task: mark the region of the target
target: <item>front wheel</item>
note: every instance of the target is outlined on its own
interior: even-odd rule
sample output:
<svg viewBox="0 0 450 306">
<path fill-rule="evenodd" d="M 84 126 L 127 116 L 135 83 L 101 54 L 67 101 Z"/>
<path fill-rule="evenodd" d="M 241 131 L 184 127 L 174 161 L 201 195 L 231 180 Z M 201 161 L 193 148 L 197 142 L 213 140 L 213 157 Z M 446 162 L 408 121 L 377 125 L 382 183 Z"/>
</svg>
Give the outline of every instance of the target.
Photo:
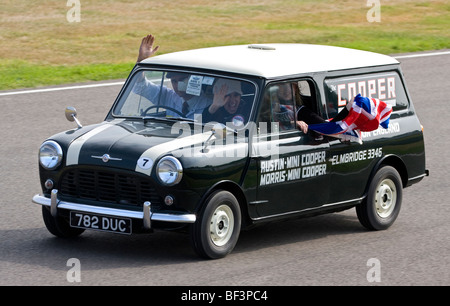
<svg viewBox="0 0 450 306">
<path fill-rule="evenodd" d="M 234 195 L 227 191 L 217 191 L 209 197 L 201 211 L 197 220 L 191 227 L 191 240 L 194 250 L 202 257 L 215 259 L 224 257 L 233 250 L 237 242 L 239 236 L 241 224 L 241 213 L 239 204 Z"/>
<path fill-rule="evenodd" d="M 48 207 L 42 205 L 42 214 L 44 222 L 48 231 L 54 235 L 61 238 L 71 238 L 76 237 L 80 235 L 84 232 L 84 229 L 70 227 L 69 223 L 62 217 L 59 216 L 55 217 L 52 216 Z"/>
<path fill-rule="evenodd" d="M 361 224 L 368 229 L 373 230 L 381 230 L 386 229 L 392 225 L 399 214 L 402 200 L 402 183 L 401 178 L 396 169 L 390 166 L 384 166 L 377 171 L 370 184 L 367 196 L 362 203 L 356 206 L 356 210 L 358 218 Z"/>
</svg>

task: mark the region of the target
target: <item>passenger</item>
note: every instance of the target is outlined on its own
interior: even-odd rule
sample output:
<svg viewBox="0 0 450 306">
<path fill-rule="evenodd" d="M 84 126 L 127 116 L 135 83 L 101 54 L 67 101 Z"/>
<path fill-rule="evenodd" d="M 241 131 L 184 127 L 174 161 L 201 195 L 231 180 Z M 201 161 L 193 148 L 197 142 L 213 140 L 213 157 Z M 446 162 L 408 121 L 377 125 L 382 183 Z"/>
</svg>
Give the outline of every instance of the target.
<svg viewBox="0 0 450 306">
<path fill-rule="evenodd" d="M 293 106 L 292 83 L 281 83 L 270 88 L 269 91 L 276 90 L 276 96 L 271 94 L 272 111 L 273 117 L 274 122 L 278 122 L 280 130 L 288 130 L 293 128 L 294 122 L 294 113 Z"/>
<path fill-rule="evenodd" d="M 297 109 L 297 125 L 300 130 L 304 133 L 306 134 L 308 131 L 308 124 L 315 124 L 328 122 L 325 120 L 317 114 L 309 109 L 309 108 L 303 105 L 299 105 L 301 106 Z"/>
<path fill-rule="evenodd" d="M 214 96 L 213 103 L 203 111 L 203 122 L 217 122 L 225 124 L 230 121 L 235 127 L 237 127 L 244 125 L 248 119 L 248 115 L 245 110 L 245 103 L 241 99 L 242 94 L 241 83 L 235 80 L 219 79 L 214 86 L 213 90 Z"/>
<path fill-rule="evenodd" d="M 194 115 L 199 114 L 212 103 L 212 99 L 203 95 L 197 96 L 186 93 L 186 89 L 191 75 L 186 73 L 174 72 L 168 72 L 166 77 L 170 79 L 173 89 L 172 89 L 154 84 L 145 78 L 143 72 L 141 80 L 139 80 L 133 91 L 147 98 L 151 101 L 156 101 L 160 96 L 165 98 L 161 100 L 159 105 L 173 109 L 174 111 L 167 109 L 167 115 L 172 116 L 180 116 L 181 113 L 183 117 L 194 119 Z M 153 47 L 154 41 L 155 39 L 153 35 L 148 35 L 143 38 L 139 50 L 139 54 L 137 60 L 139 62 L 154 55 L 159 48 L 159 46 Z"/>
<path fill-rule="evenodd" d="M 292 86 L 296 84 L 290 83 L 282 83 L 277 85 L 278 88 L 277 93 L 277 97 L 280 104 L 285 105 L 293 105 L 293 93 Z"/>
<path fill-rule="evenodd" d="M 294 122 L 294 112 L 291 105 L 282 104 L 278 102 L 276 102 L 272 104 L 272 110 L 274 121 L 279 123 L 280 130 L 288 130 L 293 128 Z"/>
<path fill-rule="evenodd" d="M 285 130 L 293 128 L 294 120 L 293 104 L 296 108 L 297 120 L 296 125 L 304 134 L 308 133 L 308 124 L 313 124 L 327 122 L 325 120 L 311 110 L 302 99 L 297 83 L 293 82 L 294 83 L 285 83 L 277 84 L 269 88 L 266 92 L 267 96 L 266 99 L 269 99 L 272 106 L 273 121 L 278 122 L 281 130 Z M 293 103 L 295 99 L 296 103 Z"/>
<path fill-rule="evenodd" d="M 305 135 L 308 131 L 308 124 L 315 124 L 328 122 L 320 116 L 318 114 L 311 110 L 311 103 L 316 99 L 312 99 L 308 105 L 307 101 L 307 97 L 302 96 L 299 88 L 297 84 L 295 84 L 294 89 L 296 104 L 297 122 L 297 126 Z M 319 135 L 314 131 L 315 136 Z"/>
</svg>

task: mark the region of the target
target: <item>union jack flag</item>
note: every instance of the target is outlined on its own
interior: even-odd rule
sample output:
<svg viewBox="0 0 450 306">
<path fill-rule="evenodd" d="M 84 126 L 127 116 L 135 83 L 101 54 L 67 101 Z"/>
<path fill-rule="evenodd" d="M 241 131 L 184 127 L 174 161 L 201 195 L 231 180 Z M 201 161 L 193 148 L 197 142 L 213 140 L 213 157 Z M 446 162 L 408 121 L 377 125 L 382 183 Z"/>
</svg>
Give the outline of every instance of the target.
<svg viewBox="0 0 450 306">
<path fill-rule="evenodd" d="M 365 97 L 362 97 L 359 93 L 347 105 L 348 115 L 343 119 L 339 121 L 308 125 L 308 128 L 322 134 L 341 138 L 344 140 L 356 141 L 362 144 L 361 135 L 361 131 L 366 132 L 375 130 L 380 126 L 386 129 L 388 128 L 390 116 L 392 111 L 392 106 L 378 99 Z"/>
</svg>

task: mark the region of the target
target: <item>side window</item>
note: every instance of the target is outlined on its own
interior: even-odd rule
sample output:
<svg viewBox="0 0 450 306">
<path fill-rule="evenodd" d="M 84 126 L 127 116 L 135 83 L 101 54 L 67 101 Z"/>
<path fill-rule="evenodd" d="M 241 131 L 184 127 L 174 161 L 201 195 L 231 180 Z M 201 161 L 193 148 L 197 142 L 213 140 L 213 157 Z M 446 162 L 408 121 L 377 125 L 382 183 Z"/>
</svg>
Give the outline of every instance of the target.
<svg viewBox="0 0 450 306">
<path fill-rule="evenodd" d="M 265 88 L 264 99 L 259 118 L 260 127 L 265 125 L 261 125 L 261 122 L 267 123 L 267 131 L 272 133 L 276 129 L 281 132 L 284 131 L 288 131 L 297 129 L 296 120 L 304 120 L 301 115 L 305 114 L 304 110 L 300 111 L 303 108 L 307 109 L 306 113 L 311 113 L 318 114 L 316 99 L 316 87 L 311 79 L 301 79 L 295 81 L 271 83 Z"/>
<path fill-rule="evenodd" d="M 283 131 L 295 129 L 295 90 L 296 82 L 282 82 L 278 83 L 273 83 L 267 86 L 264 93 L 264 97 L 259 118 L 259 122 L 267 123 L 267 130 L 270 132 L 276 132 L 276 130 Z"/>
<path fill-rule="evenodd" d="M 299 80 L 294 88 L 295 88 L 296 107 L 298 111 L 301 107 L 305 107 L 314 112 L 319 114 L 317 107 L 316 98 L 316 93 L 314 83 L 308 79 Z"/>
<path fill-rule="evenodd" d="M 351 99 L 359 93 L 363 96 L 371 98 L 377 98 L 393 106 L 393 111 L 405 110 L 408 106 L 408 100 L 401 79 L 396 71 L 391 72 L 367 74 L 325 79 L 324 84 L 325 90 L 326 108 L 329 120 L 334 118 L 345 106 Z"/>
</svg>

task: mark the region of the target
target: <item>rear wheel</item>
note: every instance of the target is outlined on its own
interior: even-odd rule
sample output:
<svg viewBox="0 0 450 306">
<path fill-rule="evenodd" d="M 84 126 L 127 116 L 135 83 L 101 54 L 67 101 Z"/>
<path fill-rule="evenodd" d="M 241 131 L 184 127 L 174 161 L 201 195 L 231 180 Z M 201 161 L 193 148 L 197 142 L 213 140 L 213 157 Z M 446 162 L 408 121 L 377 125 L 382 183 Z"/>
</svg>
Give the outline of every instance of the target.
<svg viewBox="0 0 450 306">
<path fill-rule="evenodd" d="M 58 237 L 63 238 L 70 238 L 75 237 L 81 235 L 84 231 L 84 229 L 74 228 L 70 227 L 69 223 L 63 218 L 59 216 L 55 217 L 52 216 L 48 207 L 42 205 L 42 213 L 44 222 L 49 232 Z"/>
<path fill-rule="evenodd" d="M 402 183 L 401 178 L 396 169 L 390 166 L 384 166 L 377 171 L 370 184 L 367 196 L 362 203 L 356 206 L 356 210 L 359 221 L 365 227 L 371 230 L 381 230 L 386 229 L 392 225 L 399 214 L 402 200 Z"/>
<path fill-rule="evenodd" d="M 237 242 L 239 236 L 241 224 L 241 213 L 239 204 L 234 195 L 227 191 L 217 191 L 210 196 L 206 202 L 197 220 L 191 227 L 191 240 L 194 250 L 202 257 L 214 259 L 224 257 L 233 250 Z"/>
</svg>

